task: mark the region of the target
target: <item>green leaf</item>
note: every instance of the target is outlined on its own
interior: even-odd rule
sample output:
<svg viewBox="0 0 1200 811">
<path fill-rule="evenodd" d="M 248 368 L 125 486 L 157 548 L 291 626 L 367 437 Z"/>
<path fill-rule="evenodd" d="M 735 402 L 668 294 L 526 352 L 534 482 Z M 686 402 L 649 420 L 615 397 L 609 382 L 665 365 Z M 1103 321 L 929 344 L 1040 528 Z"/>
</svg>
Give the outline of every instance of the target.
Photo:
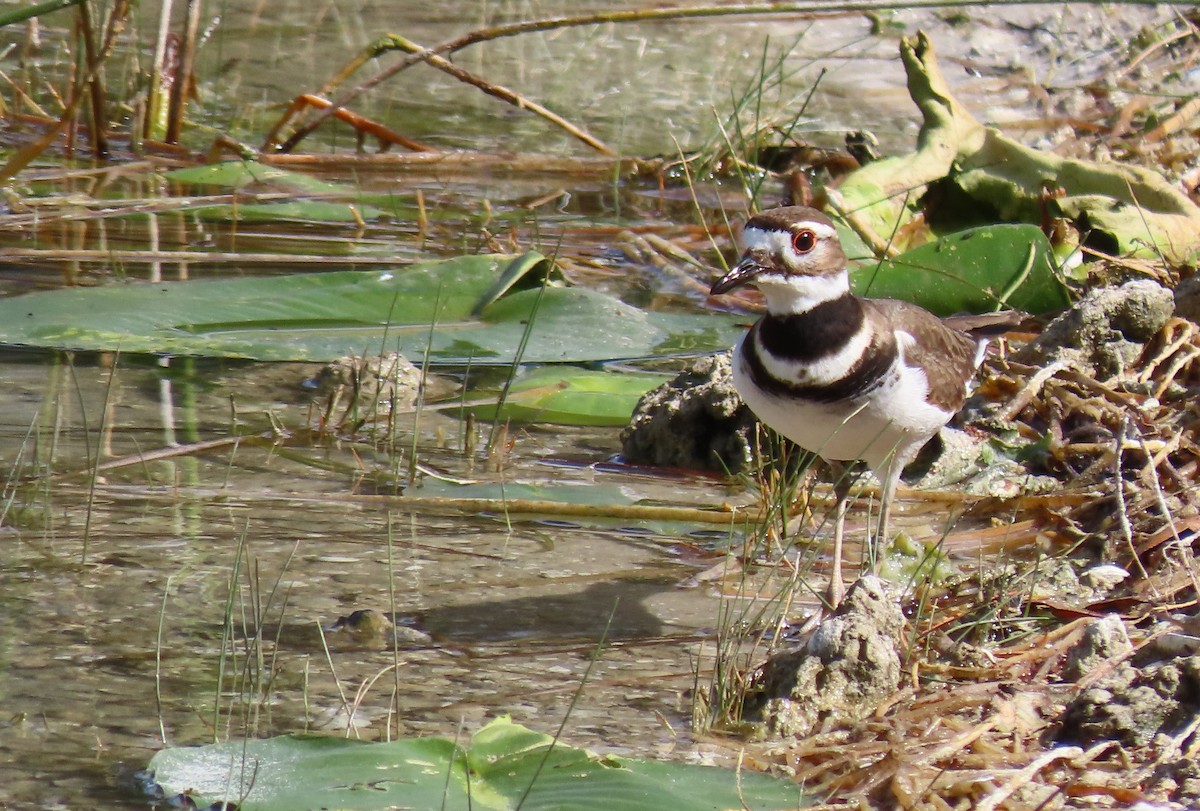
<svg viewBox="0 0 1200 811">
<path fill-rule="evenodd" d="M 852 287 L 857 294 L 880 298 L 894 298 L 914 302 L 937 314 L 976 313 L 1012 308 L 1035 314 L 1061 310 L 1070 304 L 1067 291 L 1056 273 L 1050 244 L 1040 229 L 1031 225 L 999 225 L 966 230 L 913 249 L 891 260 L 855 269 L 852 273 Z"/>
<path fill-rule="evenodd" d="M 79 5 L 84 0 L 48 0 L 28 8 L 6 11 L 0 15 L 0 28 L 9 25 L 75 5 Z"/>
<path fill-rule="evenodd" d="M 510 263 L 499 276 L 494 284 L 481 296 L 472 312 L 477 317 L 485 307 L 497 301 L 505 294 L 515 289 L 530 289 L 540 282 L 545 282 L 550 280 L 538 274 L 546 272 L 547 264 L 554 280 L 562 282 L 561 273 L 552 273 L 557 269 L 550 263 L 546 263 L 543 257 L 535 252 L 529 252 Z"/>
<path fill-rule="evenodd" d="M 350 206 L 356 207 L 359 217 L 365 220 L 375 219 L 386 214 L 384 210 L 364 203 L 359 189 L 326 181 L 304 174 L 245 160 L 233 160 L 225 162 L 188 167 L 165 172 L 164 178 L 178 183 L 262 192 L 276 191 L 295 196 L 319 197 L 324 199 L 297 199 L 275 202 L 252 202 L 189 207 L 202 219 L 216 221 L 272 222 L 283 220 L 317 222 L 358 222 Z"/>
<path fill-rule="evenodd" d="M 597 361 L 721 349 L 734 344 L 745 318 L 718 314 L 662 314 L 645 312 L 602 293 L 576 288 L 519 289 L 518 279 L 505 280 L 510 292 L 478 310 L 494 293 L 494 287 L 513 264 L 536 281 L 545 277 L 545 258 L 533 253 L 522 256 L 469 256 L 386 271 L 350 271 L 286 276 L 163 283 L 130 283 L 32 293 L 0 300 L 0 344 L 69 350 L 249 358 L 258 360 L 329 361 L 346 355 L 397 352 L 420 359 L 429 343 L 431 362 L 447 364 L 510 364 L 536 306 L 538 310 L 523 360 L 532 363 Z"/>
<path fill-rule="evenodd" d="M 1082 241 L 1116 253 L 1164 259 L 1173 266 L 1194 263 L 1200 254 L 1200 209 L 1182 190 L 1155 171 L 1109 160 L 1098 161 L 1074 160 L 1028 147 L 979 122 L 955 97 L 938 64 L 932 43 L 923 32 L 902 40 L 900 50 L 910 94 L 924 119 L 914 152 L 868 163 L 842 179 L 837 189 L 839 211 L 852 212 L 860 228 L 873 232 L 880 241 L 888 241 L 889 235 L 920 234 L 923 230 L 903 228 L 919 211 L 930 186 L 942 186 L 935 197 L 942 202 L 923 213 L 926 221 L 936 228 L 939 220 L 962 221 L 984 217 L 1039 224 L 1048 214 L 1066 219 L 1079 231 L 1072 243 Z"/>
<path fill-rule="evenodd" d="M 470 410 L 478 417 L 484 419 L 511 419 L 516 421 L 585 426 L 622 426 L 627 424 L 639 398 L 646 392 L 666 379 L 663 375 L 606 372 L 569 367 L 542 367 L 517 380 L 510 389 L 503 407 L 498 410 L 495 404 L 471 406 Z"/>
<path fill-rule="evenodd" d="M 352 187 L 328 182 L 312 176 L 262 164 L 252 161 L 232 160 L 218 163 L 200 165 L 168 171 L 163 175 L 167 180 L 194 185 L 208 185 L 226 188 L 243 189 L 249 186 L 258 186 L 265 190 L 270 189 L 316 195 L 355 197 L 360 192 Z"/>
<path fill-rule="evenodd" d="M 317 736 L 295 736 L 162 750 L 149 763 L 157 782 L 168 796 L 187 795 L 199 808 L 226 801 L 236 803 L 241 811 L 296 811 L 325 808 L 365 811 L 400 808 L 418 811 L 455 811 L 523 808 L 527 811 L 566 809 L 573 811 L 679 811 L 735 809 L 795 809 L 804 803 L 797 785 L 761 774 L 690 765 L 597 756 L 500 718 L 478 731 L 466 749 L 447 739 L 423 738 L 377 743 Z"/>
<path fill-rule="evenodd" d="M 286 202 L 241 204 L 237 205 L 223 204 L 200 207 L 188 207 L 203 221 L 234 221 L 251 223 L 289 221 L 328 223 L 356 223 L 360 220 L 374 220 L 387 213 L 372 206 L 316 200 L 295 200 Z"/>
</svg>

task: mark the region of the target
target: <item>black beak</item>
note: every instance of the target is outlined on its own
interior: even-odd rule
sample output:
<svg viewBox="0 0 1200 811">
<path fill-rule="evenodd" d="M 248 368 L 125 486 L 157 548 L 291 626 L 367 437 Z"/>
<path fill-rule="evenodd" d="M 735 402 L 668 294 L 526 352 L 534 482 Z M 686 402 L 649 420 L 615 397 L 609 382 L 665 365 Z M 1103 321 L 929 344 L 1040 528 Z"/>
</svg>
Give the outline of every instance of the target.
<svg viewBox="0 0 1200 811">
<path fill-rule="evenodd" d="M 763 269 L 763 265 L 750 255 L 746 255 L 726 274 L 713 285 L 710 290 L 710 295 L 718 295 L 726 293 L 751 281 Z"/>
</svg>

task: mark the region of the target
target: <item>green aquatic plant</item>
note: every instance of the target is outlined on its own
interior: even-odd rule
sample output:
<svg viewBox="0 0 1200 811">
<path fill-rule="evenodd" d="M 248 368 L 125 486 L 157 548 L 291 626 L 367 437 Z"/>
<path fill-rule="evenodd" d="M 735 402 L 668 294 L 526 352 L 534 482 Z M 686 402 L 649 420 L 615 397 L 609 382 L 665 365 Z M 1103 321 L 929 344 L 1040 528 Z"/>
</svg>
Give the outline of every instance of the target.
<svg viewBox="0 0 1200 811">
<path fill-rule="evenodd" d="M 326 736 L 296 735 L 162 750 L 149 763 L 157 783 L 168 796 L 182 795 L 199 807 L 233 801 L 241 811 L 278 811 L 317 807 L 369 810 L 402 807 L 418 809 L 559 809 L 619 811 L 715 811 L 732 808 L 760 811 L 794 809 L 809 804 L 797 784 L 760 774 L 727 769 L 596 755 L 521 726 L 502 716 L 475 732 L 468 746 L 445 738 L 411 738 L 376 744 Z"/>
</svg>

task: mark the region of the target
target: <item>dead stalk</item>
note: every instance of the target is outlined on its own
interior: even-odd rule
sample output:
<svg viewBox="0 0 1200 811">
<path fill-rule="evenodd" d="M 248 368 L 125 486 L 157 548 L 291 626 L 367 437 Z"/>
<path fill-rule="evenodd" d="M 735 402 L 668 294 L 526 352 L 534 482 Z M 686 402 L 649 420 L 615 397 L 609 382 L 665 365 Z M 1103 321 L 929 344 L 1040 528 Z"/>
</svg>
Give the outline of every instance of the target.
<svg viewBox="0 0 1200 811">
<path fill-rule="evenodd" d="M 165 141 L 169 144 L 177 144 L 182 130 L 183 114 L 187 99 L 194 61 L 196 42 L 200 26 L 200 17 L 202 0 L 188 0 L 184 32 L 181 40 L 177 70 L 171 87 Z"/>
<path fill-rule="evenodd" d="M 615 157 L 615 151 L 591 134 L 577 127 L 540 104 L 524 97 L 505 87 L 494 84 L 481 77 L 454 64 L 448 60 L 398 35 L 390 35 L 399 49 L 411 54 L 417 54 L 428 64 L 466 83 L 478 88 L 487 94 L 534 113 L 549 121 L 602 154 Z"/>
<path fill-rule="evenodd" d="M 102 70 L 91 70 L 88 83 L 90 103 L 90 129 L 93 147 L 93 155 L 100 159 L 107 159 L 110 153 L 107 136 L 106 93 Z M 84 2 L 78 5 L 78 17 L 87 65 L 99 65 L 97 41 L 89 4 Z"/>
<path fill-rule="evenodd" d="M 16 151 L 0 168 L 0 183 L 8 181 L 40 155 L 70 126 L 79 108 L 87 94 L 85 89 L 110 56 L 115 46 L 118 36 L 122 32 L 131 7 L 131 0 L 116 0 L 108 18 L 102 43 L 93 60 L 89 59 L 84 75 L 77 75 L 70 88 L 70 94 L 59 119 L 39 138 Z"/>
</svg>

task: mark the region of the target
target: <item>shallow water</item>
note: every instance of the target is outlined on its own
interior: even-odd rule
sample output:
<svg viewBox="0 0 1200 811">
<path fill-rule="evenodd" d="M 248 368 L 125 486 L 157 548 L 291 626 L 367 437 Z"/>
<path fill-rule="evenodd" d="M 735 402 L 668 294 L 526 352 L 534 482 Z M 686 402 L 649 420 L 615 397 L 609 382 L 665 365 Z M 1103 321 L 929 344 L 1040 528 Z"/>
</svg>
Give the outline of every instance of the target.
<svg viewBox="0 0 1200 811">
<path fill-rule="evenodd" d="M 0 551 L 0 806 L 11 808 L 146 807 L 135 773 L 161 747 L 239 734 L 347 727 L 346 701 L 374 677 L 351 724 L 361 737 L 468 732 L 502 712 L 535 729 L 552 731 L 569 712 L 569 743 L 638 756 L 728 762 L 735 751 L 724 743 L 691 739 L 689 690 L 710 659 L 723 598 L 717 585 L 683 588 L 728 542 L 710 527 L 458 512 L 406 506 L 404 497 L 487 492 L 525 498 L 526 488 L 585 488 L 602 503 L 643 502 L 687 506 L 748 498 L 714 479 L 641 475 L 603 465 L 619 451 L 618 431 L 521 427 L 502 466 L 463 448 L 464 426 L 452 416 L 430 413 L 400 426 L 399 446 L 433 471 L 399 497 L 385 486 L 407 461 L 346 440 L 297 440 L 313 413 L 298 383 L 312 370 L 245 364 L 56 356 L 12 351 L 0 356 L 0 465 L 6 480 Z M 288 272 L 295 268 L 268 253 L 348 254 L 345 267 L 476 250 L 482 230 L 511 232 L 517 244 L 561 244 L 564 256 L 593 263 L 587 282 L 635 301 L 702 307 L 701 287 L 629 262 L 614 246 L 618 228 L 671 226 L 695 219 L 689 202 L 666 201 L 650 186 L 505 176 L 446 179 L 433 176 L 400 183 L 390 178 L 335 178 L 396 189 L 408 201 L 420 190 L 442 219 L 422 235 L 408 221 L 352 227 L 225 226 L 171 213 L 158 218 L 49 223 L 0 236 L 1 250 L 42 248 L 46 255 L 3 255 L 0 290 L 5 296 L 64 283 Z M 726 19 L 622 27 L 602 26 L 502 40 L 463 54 L 460 63 L 536 98 L 631 154 L 673 154 L 675 139 L 693 145 L 715 129 L 714 117 L 752 79 L 765 45 L 775 54 L 810 23 Z M 277 112 L 266 106 L 322 80 L 363 43 L 398 23 L 373 3 L 342 1 L 313 10 L 303 2 L 265 4 L 257 17 L 232 2 L 201 56 L 202 102 L 213 121 L 240 133 L 261 132 Z M 819 23 L 790 56 L 782 109 L 808 93 L 819 54 L 830 69 L 804 128 L 835 145 L 847 129 L 868 126 L 897 149 L 909 145 L 916 125 L 891 39 L 870 36 L 865 20 L 849 17 Z M 438 146 L 577 154 L 568 138 L 429 69 L 418 68 L 371 100 L 366 110 Z M 1002 113 L 1014 84 L 967 72 L 1012 62 L 1011 47 L 1041 57 L 1037 36 L 989 18 L 972 47 L 943 20 L 900 15 L 942 34 L 946 63 L 965 66 L 951 78 L 979 91 L 978 114 Z M 404 19 L 406 36 L 431 43 L 485 23 L 580 10 L 565 3 L 463 3 L 426 20 Z M 390 612 L 431 636 L 393 651 L 376 640 L 348 640 L 322 628 L 360 608 Z M 67 249 L 144 250 L 153 238 L 161 250 L 212 249 L 258 255 L 253 261 L 114 262 L 107 256 L 56 258 Z M 228 436 L 236 431 L 267 437 L 274 427 L 293 435 L 285 442 L 246 442 L 89 473 L 100 462 Z M 138 175 L 112 184 L 105 193 L 153 197 L 154 180 Z M 25 175 L 37 193 L 96 192 L 87 179 L 39 184 Z M 1060 9 L 1022 10 L 1057 30 Z M 523 203 L 558 193 L 562 207 L 523 208 Z M 1072 61 L 1058 67 L 1067 82 L 1081 69 Z M 589 673 L 589 663 L 602 637 L 609 643 Z M 449 478 L 476 482 L 466 492 Z"/>
<path fill-rule="evenodd" d="M 392 734 L 449 734 L 505 712 L 534 727 L 553 728 L 569 710 L 577 741 L 621 752 L 669 752 L 686 743 L 688 703 L 680 697 L 693 680 L 691 657 L 716 620 L 712 593 L 677 586 L 696 569 L 678 559 L 693 527 L 680 527 L 678 538 L 604 520 L 595 528 L 541 518 L 443 514 L 405 508 L 403 497 L 384 503 L 344 470 L 325 472 L 317 463 L 354 461 L 338 447 L 298 447 L 292 460 L 273 447 L 244 447 L 110 471 L 92 487 L 85 477 L 20 488 L 6 519 L 4 563 L 0 568 L 3 652 L 0 693 L 5 711 L 3 800 L 16 805 L 80 805 L 141 802 L 135 789 L 114 789 L 124 771 L 140 768 L 160 745 L 211 739 L 214 717 L 222 734 L 346 727 L 338 686 L 352 697 L 361 681 L 397 664 L 364 698 L 354 724 L 366 739 L 388 734 L 388 708 L 396 691 Z M 86 454 L 103 445 L 105 458 L 168 446 L 164 414 L 174 413 L 174 434 L 200 440 L 227 435 L 225 429 L 186 424 L 189 396 L 175 380 L 168 405 L 154 401 L 164 374 L 155 368 L 119 368 L 111 388 L 108 369 L 93 365 L 51 369 L 51 382 L 66 381 L 58 406 L 47 395 L 46 368 L 11 361 L 3 367 L 11 396 L 4 432 L 6 464 L 19 446 L 45 459 L 52 444 L 54 470 L 87 470 Z M 701 499 L 714 488 L 607 474 L 579 464 L 548 464 L 542 459 L 604 459 L 616 452 L 615 432 L 532 431 L 516 440 L 514 459 L 503 477 L 526 485 L 612 488 L 628 496 L 684 502 Z M 431 636 L 393 654 L 383 642 L 327 631 L 324 652 L 321 628 L 358 609 L 393 611 Z M 427 417 L 421 440 L 423 464 L 467 476 L 462 454 L 433 447 L 440 419 Z M 232 579 L 236 581 L 233 622 L 239 640 L 230 644 L 220 696 L 217 686 L 225 609 Z M 610 643 L 572 709 L 572 697 L 605 630 Z M 271 403 L 282 425 L 304 412 L 277 400 Z M 108 434 L 95 430 L 108 398 Z M 259 627 L 264 636 L 260 660 L 250 641 Z M 81 431 L 77 395 L 92 423 Z M 439 492 L 432 484 L 405 491 L 416 496 Z M 496 483 L 500 477 L 481 472 L 475 478 Z"/>
</svg>

